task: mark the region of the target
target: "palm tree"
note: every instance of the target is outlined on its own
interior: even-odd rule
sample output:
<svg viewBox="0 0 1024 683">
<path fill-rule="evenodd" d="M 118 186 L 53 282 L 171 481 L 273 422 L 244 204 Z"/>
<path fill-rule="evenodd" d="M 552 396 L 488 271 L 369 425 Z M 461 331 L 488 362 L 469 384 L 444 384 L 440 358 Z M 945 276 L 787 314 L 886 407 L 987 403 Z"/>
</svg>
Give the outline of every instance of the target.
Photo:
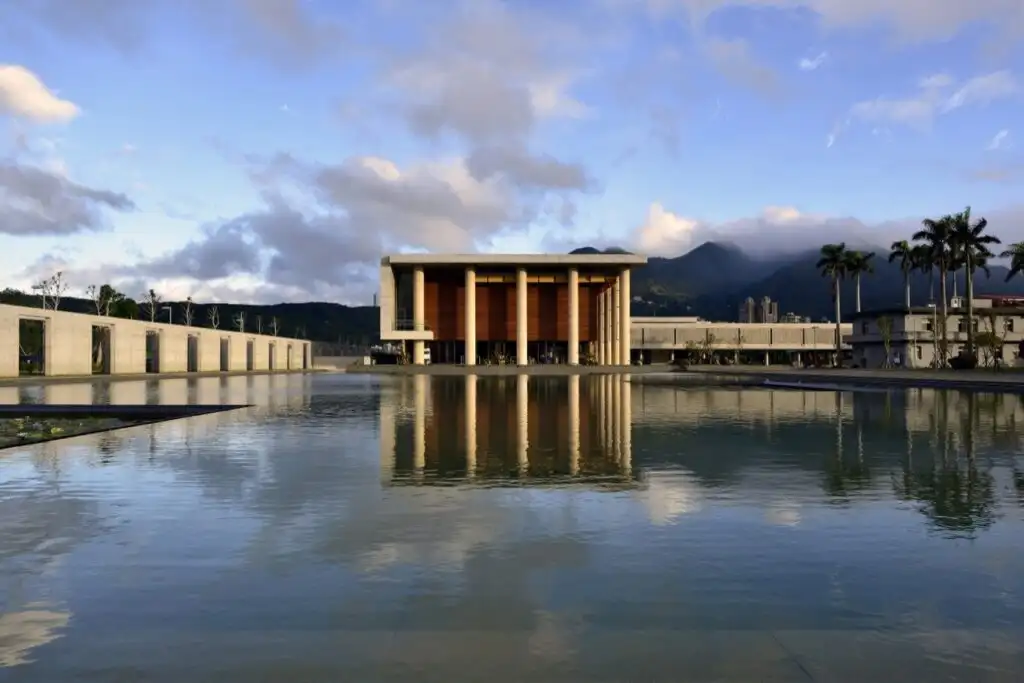
<svg viewBox="0 0 1024 683">
<path fill-rule="evenodd" d="M 926 256 L 927 261 L 938 273 L 940 285 L 940 291 L 941 325 L 938 331 L 940 356 L 937 360 L 943 365 L 946 360 L 948 344 L 947 329 L 948 308 L 947 285 L 947 275 L 949 271 L 951 255 L 950 236 L 953 217 L 948 215 L 938 219 L 926 219 L 922 221 L 923 229 L 915 233 L 912 239 L 916 242 L 920 242 L 923 248 L 921 253 Z"/>
<path fill-rule="evenodd" d="M 979 267 L 988 273 L 987 262 L 993 255 L 987 246 L 1002 243 L 996 236 L 984 233 L 988 223 L 985 218 L 980 218 L 972 224 L 971 219 L 971 208 L 969 207 L 952 217 L 949 239 L 951 247 L 965 268 L 965 287 L 967 323 L 967 354 L 972 356 L 975 352 L 975 340 L 973 298 L 974 273 Z"/>
<path fill-rule="evenodd" d="M 846 274 L 853 277 L 855 282 L 855 304 L 856 312 L 860 313 L 862 309 L 861 302 L 861 275 L 874 272 L 874 270 L 871 260 L 875 255 L 874 251 L 868 253 L 857 251 L 849 251 L 845 253 L 846 265 Z"/>
<path fill-rule="evenodd" d="M 929 299 L 932 316 L 932 336 L 933 358 L 938 359 L 939 355 L 937 310 L 934 299 L 934 282 L 935 268 L 928 245 L 922 244 L 914 244 L 911 249 L 911 255 L 915 270 L 928 276 L 929 284 Z"/>
<path fill-rule="evenodd" d="M 907 240 L 893 242 L 890 248 L 891 249 L 888 259 L 888 263 L 899 262 L 899 267 L 904 279 L 904 305 L 909 310 L 911 306 L 911 295 L 910 278 L 911 274 L 917 267 L 914 249 Z"/>
<path fill-rule="evenodd" d="M 821 256 L 816 265 L 822 276 L 830 278 L 832 283 L 832 292 L 835 304 L 835 330 L 836 364 L 839 364 L 841 356 L 841 293 L 840 282 L 847 274 L 847 252 L 845 243 L 826 244 L 821 247 Z"/>
<path fill-rule="evenodd" d="M 1008 281 L 1020 273 L 1024 272 L 1024 242 L 1018 242 L 1009 245 L 999 256 L 1001 258 L 1007 258 L 1011 259 L 1010 267 L 1005 279 Z"/>
</svg>

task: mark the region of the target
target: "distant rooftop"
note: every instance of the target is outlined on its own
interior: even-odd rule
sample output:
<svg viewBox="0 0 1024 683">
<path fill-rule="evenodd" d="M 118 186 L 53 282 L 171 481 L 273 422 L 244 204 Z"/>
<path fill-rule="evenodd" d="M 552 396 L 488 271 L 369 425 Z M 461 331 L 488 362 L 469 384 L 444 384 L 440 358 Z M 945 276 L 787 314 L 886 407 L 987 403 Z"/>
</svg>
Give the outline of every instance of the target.
<svg viewBox="0 0 1024 683">
<path fill-rule="evenodd" d="M 626 266 L 643 265 L 647 263 L 647 256 L 631 254 L 588 253 L 586 254 L 395 254 L 384 256 L 381 261 L 381 265 L 407 265 L 411 266 L 422 265 L 473 265 L 544 266 Z"/>
</svg>

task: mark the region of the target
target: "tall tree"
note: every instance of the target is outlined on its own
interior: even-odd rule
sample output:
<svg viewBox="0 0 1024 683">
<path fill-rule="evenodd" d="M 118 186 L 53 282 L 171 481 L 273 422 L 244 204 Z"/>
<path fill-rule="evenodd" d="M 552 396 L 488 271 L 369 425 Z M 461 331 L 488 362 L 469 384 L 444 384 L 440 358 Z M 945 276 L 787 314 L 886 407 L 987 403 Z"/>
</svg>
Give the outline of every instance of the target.
<svg viewBox="0 0 1024 683">
<path fill-rule="evenodd" d="M 1005 278 L 1007 282 L 1024 271 L 1024 242 L 1017 242 L 1010 245 L 999 254 L 1000 258 L 1006 258 L 1010 259 L 1010 266 L 1007 274 Z"/>
<path fill-rule="evenodd" d="M 857 313 L 860 313 L 862 309 L 861 300 L 861 279 L 862 275 L 874 272 L 874 268 L 871 262 L 875 255 L 875 252 L 847 251 L 844 258 L 846 262 L 845 269 L 847 275 L 853 277 L 855 284 L 855 308 Z"/>
<path fill-rule="evenodd" d="M 950 267 L 951 251 L 950 237 L 953 218 L 950 214 L 938 219 L 923 219 L 922 224 L 923 228 L 913 235 L 913 240 L 920 243 L 923 248 L 921 253 L 937 272 L 940 284 L 940 316 L 938 333 L 939 337 L 938 348 L 940 353 L 939 364 L 944 365 L 947 359 L 948 337 L 947 333 L 948 313 L 947 276 Z"/>
<path fill-rule="evenodd" d="M 848 260 L 845 242 L 838 244 L 826 244 L 821 247 L 821 256 L 816 265 L 822 276 L 830 278 L 832 286 L 832 292 L 835 308 L 835 330 L 836 364 L 839 364 L 841 357 L 841 280 L 845 277 Z"/>
<path fill-rule="evenodd" d="M 989 248 L 990 245 L 1001 244 L 1000 238 L 986 233 L 987 221 L 983 216 L 972 223 L 971 209 L 968 205 L 963 211 L 952 216 L 949 239 L 952 252 L 965 269 L 965 286 L 967 325 L 967 354 L 973 356 L 975 352 L 975 335 L 973 302 L 974 286 L 974 273 L 979 267 L 988 273 L 987 262 L 993 255 Z"/>
<path fill-rule="evenodd" d="M 898 262 L 899 267 L 903 276 L 904 286 L 904 305 L 908 310 L 911 306 L 911 275 L 913 271 L 917 269 L 916 257 L 914 249 L 907 240 L 893 242 L 890 248 L 891 249 L 888 259 L 888 263 Z"/>
</svg>

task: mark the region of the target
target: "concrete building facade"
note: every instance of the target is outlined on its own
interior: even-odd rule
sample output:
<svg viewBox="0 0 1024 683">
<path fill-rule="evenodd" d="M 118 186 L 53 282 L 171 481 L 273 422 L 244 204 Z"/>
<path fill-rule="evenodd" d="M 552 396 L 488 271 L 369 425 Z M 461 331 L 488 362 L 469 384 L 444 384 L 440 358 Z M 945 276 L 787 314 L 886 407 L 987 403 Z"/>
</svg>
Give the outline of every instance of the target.
<svg viewBox="0 0 1024 683">
<path fill-rule="evenodd" d="M 626 365 L 630 363 L 630 269 L 647 263 L 646 257 L 626 254 L 539 255 L 459 255 L 405 254 L 383 257 L 380 268 L 380 335 L 383 342 L 401 342 L 414 365 L 430 361 L 475 365 L 479 363 L 513 363 L 522 366 L 538 362 L 563 362 L 574 366 L 586 361 L 602 365 Z"/>
<path fill-rule="evenodd" d="M 670 362 L 679 351 L 697 352 L 726 360 L 750 356 L 767 363 L 811 361 L 816 355 L 831 354 L 835 349 L 835 325 L 831 323 L 728 323 L 704 321 L 696 317 L 632 317 L 630 343 L 635 355 L 641 356 L 645 362 Z M 848 336 L 853 330 L 852 323 L 842 323 L 840 327 L 842 337 Z"/>
<path fill-rule="evenodd" d="M 853 361 L 861 367 L 878 368 L 893 365 L 915 368 L 933 367 L 937 360 L 941 326 L 937 309 L 929 306 L 866 311 L 852 315 L 852 328 L 845 340 L 852 347 Z M 1005 365 L 1017 364 L 1024 339 L 1024 305 L 999 296 L 974 299 L 974 326 L 977 339 L 981 333 L 993 333 L 1000 343 L 996 345 L 978 345 L 979 360 L 985 365 L 997 360 Z M 947 356 L 954 357 L 964 349 L 967 339 L 967 319 L 965 307 L 949 307 L 946 329 Z"/>
<path fill-rule="evenodd" d="M 47 376 L 120 375 L 140 375 L 148 373 L 299 371 L 312 368 L 312 350 L 310 341 L 219 329 L 213 329 L 7 305 L 0 305 L 0 378 L 14 378 L 24 374 L 27 366 L 35 374 Z M 29 335 L 35 341 L 25 341 Z"/>
</svg>

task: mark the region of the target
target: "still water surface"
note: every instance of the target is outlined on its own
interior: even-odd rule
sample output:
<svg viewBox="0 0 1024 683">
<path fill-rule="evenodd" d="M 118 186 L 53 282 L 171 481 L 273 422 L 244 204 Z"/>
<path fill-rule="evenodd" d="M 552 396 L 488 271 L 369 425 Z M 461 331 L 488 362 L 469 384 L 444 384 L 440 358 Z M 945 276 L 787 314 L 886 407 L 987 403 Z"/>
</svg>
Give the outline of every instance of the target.
<svg viewBox="0 0 1024 683">
<path fill-rule="evenodd" d="M 0 681 L 846 681 L 1019 681 L 1024 670 L 1024 475 L 1024 405 L 1018 397 L 930 391 L 855 394 L 678 387 L 612 378 L 386 378 L 317 375 L 25 387 L 0 395 L 0 402 L 253 402 L 252 408 L 0 452 Z"/>
</svg>

